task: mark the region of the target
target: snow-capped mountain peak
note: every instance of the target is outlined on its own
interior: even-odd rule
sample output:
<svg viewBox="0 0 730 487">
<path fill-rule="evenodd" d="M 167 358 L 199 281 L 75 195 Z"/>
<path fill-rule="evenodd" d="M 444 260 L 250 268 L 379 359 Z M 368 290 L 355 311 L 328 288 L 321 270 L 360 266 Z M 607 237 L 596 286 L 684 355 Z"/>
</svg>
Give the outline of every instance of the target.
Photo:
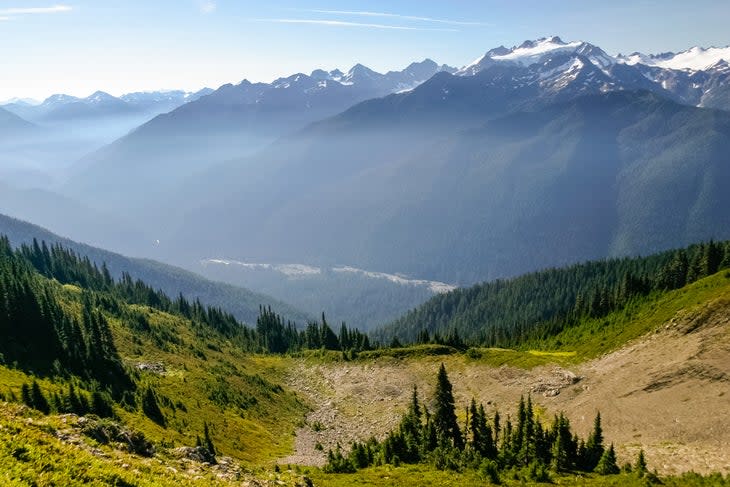
<svg viewBox="0 0 730 487">
<path fill-rule="evenodd" d="M 494 61 L 511 61 L 526 66 L 539 62 L 547 55 L 565 51 L 574 51 L 580 47 L 583 43 L 578 41 L 577 42 L 565 43 L 558 36 L 547 38 L 542 38 L 535 41 L 526 41 L 518 47 L 511 49 L 510 52 L 502 55 L 490 56 Z"/>
<path fill-rule="evenodd" d="M 62 94 L 54 94 L 45 99 L 41 105 L 44 106 L 52 106 L 61 105 L 78 101 L 81 99 L 74 96 Z"/>
<path fill-rule="evenodd" d="M 88 97 L 84 99 L 85 102 L 93 104 L 97 104 L 109 102 L 113 102 L 120 101 L 119 99 L 105 92 L 101 91 L 97 91 Z"/>
<path fill-rule="evenodd" d="M 697 46 L 678 53 L 664 53 L 657 55 L 647 55 L 637 52 L 627 56 L 618 56 L 619 61 L 631 65 L 640 64 L 667 69 L 690 71 L 698 71 L 705 70 L 715 65 L 721 61 L 730 61 L 730 46 L 723 47 L 719 48 L 715 47 L 705 48 Z"/>
<path fill-rule="evenodd" d="M 563 54 L 572 54 L 584 56 L 601 69 L 607 69 L 617 61 L 601 49 L 591 44 L 580 41 L 564 42 L 558 35 L 534 40 L 528 40 L 517 46 L 510 49 L 500 46 L 490 50 L 483 56 L 458 71 L 456 75 L 468 76 L 476 74 L 494 63 L 509 63 L 519 66 L 526 67 L 543 62 L 552 57 Z"/>
<path fill-rule="evenodd" d="M 26 98 L 14 97 L 0 102 L 0 106 L 5 105 L 11 104 L 15 104 L 27 106 L 36 106 L 41 104 L 43 102 L 30 98 Z"/>
</svg>

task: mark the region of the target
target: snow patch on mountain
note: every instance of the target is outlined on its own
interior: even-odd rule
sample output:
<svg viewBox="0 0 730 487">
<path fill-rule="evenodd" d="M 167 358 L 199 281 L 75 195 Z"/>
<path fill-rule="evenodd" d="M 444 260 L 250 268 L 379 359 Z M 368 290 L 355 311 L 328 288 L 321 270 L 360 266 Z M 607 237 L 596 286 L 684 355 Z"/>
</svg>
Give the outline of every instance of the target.
<svg viewBox="0 0 730 487">
<path fill-rule="evenodd" d="M 618 56 L 619 61 L 630 65 L 641 64 L 667 69 L 680 70 L 699 71 L 708 69 L 722 61 L 730 61 L 730 46 L 721 48 L 713 47 L 708 48 L 698 47 L 693 47 L 685 51 L 678 53 L 667 53 L 656 55 L 647 55 L 637 52 L 627 56 Z"/>
<path fill-rule="evenodd" d="M 235 260 L 215 258 L 217 259 L 206 259 L 201 261 L 201 265 L 214 265 L 233 266 L 248 270 L 265 270 L 279 273 L 291 278 L 305 278 L 319 276 L 326 271 L 340 274 L 345 273 L 354 274 L 371 279 L 386 280 L 398 285 L 424 287 L 428 289 L 435 294 L 446 293 L 456 289 L 456 286 L 437 281 L 413 279 L 403 275 L 369 271 L 350 266 L 338 266 L 327 269 L 303 264 L 280 264 L 244 262 Z"/>
<path fill-rule="evenodd" d="M 219 259 L 208 259 L 200 262 L 204 265 L 213 264 L 231 266 L 238 266 L 245 269 L 258 270 L 271 270 L 285 275 L 288 277 L 297 277 L 317 275 L 322 274 L 322 268 L 300 264 L 282 264 L 254 263 L 244 262 L 235 260 Z"/>
<path fill-rule="evenodd" d="M 510 53 L 502 55 L 495 55 L 490 58 L 496 61 L 509 61 L 518 63 L 524 66 L 528 66 L 541 61 L 546 54 L 555 54 L 561 52 L 573 52 L 583 43 L 578 41 L 567 43 L 563 42 L 559 37 L 555 36 L 550 38 L 544 38 L 533 41 L 526 41 L 518 47 L 512 49 Z"/>
<path fill-rule="evenodd" d="M 368 271 L 349 266 L 333 267 L 332 272 L 358 274 L 369 278 L 378 279 L 383 279 L 401 285 L 422 286 L 427 288 L 434 293 L 445 293 L 455 290 L 456 286 L 437 281 L 410 279 L 401 275 Z"/>
<path fill-rule="evenodd" d="M 566 54 L 586 57 L 596 66 L 605 72 L 613 65 L 616 64 L 616 60 L 601 49 L 591 44 L 581 41 L 564 42 L 560 37 L 555 36 L 551 37 L 525 41 L 520 45 L 510 49 L 500 46 L 489 51 L 481 57 L 460 69 L 456 74 L 462 76 L 471 76 L 496 63 L 508 63 L 524 67 L 529 67 L 536 64 L 541 64 L 554 57 Z"/>
</svg>

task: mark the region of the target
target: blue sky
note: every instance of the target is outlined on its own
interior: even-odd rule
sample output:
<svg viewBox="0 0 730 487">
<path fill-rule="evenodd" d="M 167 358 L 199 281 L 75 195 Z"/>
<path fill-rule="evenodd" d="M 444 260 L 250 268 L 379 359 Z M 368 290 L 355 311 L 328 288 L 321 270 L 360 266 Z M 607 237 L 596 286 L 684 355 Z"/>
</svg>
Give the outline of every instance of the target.
<svg viewBox="0 0 730 487">
<path fill-rule="evenodd" d="M 428 58 L 460 67 L 500 44 L 510 46 L 543 36 L 558 35 L 565 40 L 584 40 L 597 44 L 610 53 L 641 51 L 649 53 L 682 50 L 695 45 L 730 45 L 730 2 L 714 0 L 675 1 L 621 0 L 594 2 L 590 0 L 494 1 L 490 0 L 414 1 L 342 1 L 322 0 L 253 2 L 237 0 L 70 0 L 66 1 L 0 0 L 0 62 L 2 69 L 0 100 L 15 97 L 41 98 L 59 92 L 85 96 L 100 88 L 115 95 L 138 90 L 213 87 L 242 80 L 265 81 L 296 72 L 309 72 L 316 67 L 347 69 L 358 61 L 379 71 L 401 68 L 412 61 Z"/>
</svg>

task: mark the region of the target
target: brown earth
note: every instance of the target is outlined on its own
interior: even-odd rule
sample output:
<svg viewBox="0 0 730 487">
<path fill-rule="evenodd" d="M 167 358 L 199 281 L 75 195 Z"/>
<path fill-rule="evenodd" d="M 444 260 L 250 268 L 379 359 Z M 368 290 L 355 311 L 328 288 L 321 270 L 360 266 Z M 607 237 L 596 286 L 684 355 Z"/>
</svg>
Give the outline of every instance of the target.
<svg viewBox="0 0 730 487">
<path fill-rule="evenodd" d="M 436 372 L 441 362 L 445 363 L 452 383 L 458 406 L 465 407 L 472 397 L 485 404 L 489 413 L 498 409 L 503 416 L 513 413 L 520 396 L 530 393 L 546 423 L 559 411 L 565 411 L 578 433 L 584 436 L 590 431 L 596 412 L 601 410 L 605 439 L 615 443 L 620 462 L 632 460 L 640 448 L 644 449 L 650 466 L 665 474 L 693 471 L 702 473 L 730 471 L 730 299 L 722 298 L 690 312 L 681 312 L 657 331 L 632 342 L 619 350 L 580 365 L 568 367 L 544 366 L 528 370 L 505 366 L 496 368 L 459 356 L 428 357 L 403 359 L 383 358 L 371 361 L 313 365 L 305 360 L 298 361 L 287 376 L 288 385 L 308 398 L 314 406 L 304 426 L 297 431 L 295 454 L 279 461 L 284 464 L 322 465 L 325 460 L 325 452 L 339 441 L 345 448 L 353 439 L 364 440 L 371 436 L 381 437 L 397 424 L 410 399 L 413 385 L 417 385 L 422 399 L 430 397 Z"/>
</svg>

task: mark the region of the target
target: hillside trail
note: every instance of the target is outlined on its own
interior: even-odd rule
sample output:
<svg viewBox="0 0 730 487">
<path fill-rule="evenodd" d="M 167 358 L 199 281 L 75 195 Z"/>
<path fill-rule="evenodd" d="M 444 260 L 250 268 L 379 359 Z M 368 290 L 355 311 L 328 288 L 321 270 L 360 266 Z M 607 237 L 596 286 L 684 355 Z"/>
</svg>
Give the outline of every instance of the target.
<svg viewBox="0 0 730 487">
<path fill-rule="evenodd" d="M 615 443 L 620 463 L 633 461 L 640 448 L 645 450 L 650 467 L 663 475 L 689 471 L 730 473 L 730 422 L 726 419 L 730 409 L 730 298 L 721 298 L 690 312 L 682 311 L 658 329 L 609 354 L 572 367 L 542 366 L 529 370 L 507 366 L 494 367 L 456 355 L 400 359 L 384 358 L 365 362 L 313 363 L 303 359 L 295 362 L 287 377 L 287 385 L 307 398 L 313 407 L 302 427 L 296 431 L 295 453 L 279 461 L 283 464 L 324 465 L 327 450 L 339 444 L 346 449 L 353 440 L 365 440 L 372 436 L 381 438 L 397 425 L 410 400 L 414 384 L 427 405 L 432 394 L 434 378 L 440 364 L 445 362 L 454 390 L 457 407 L 465 407 L 472 397 L 485 404 L 489 415 L 498 409 L 502 416 L 512 415 L 521 395 L 531 394 L 540 415 L 547 424 L 557 412 L 564 411 L 579 434 L 586 437 L 591 429 L 596 412 L 601 411 L 605 440 Z"/>
</svg>

